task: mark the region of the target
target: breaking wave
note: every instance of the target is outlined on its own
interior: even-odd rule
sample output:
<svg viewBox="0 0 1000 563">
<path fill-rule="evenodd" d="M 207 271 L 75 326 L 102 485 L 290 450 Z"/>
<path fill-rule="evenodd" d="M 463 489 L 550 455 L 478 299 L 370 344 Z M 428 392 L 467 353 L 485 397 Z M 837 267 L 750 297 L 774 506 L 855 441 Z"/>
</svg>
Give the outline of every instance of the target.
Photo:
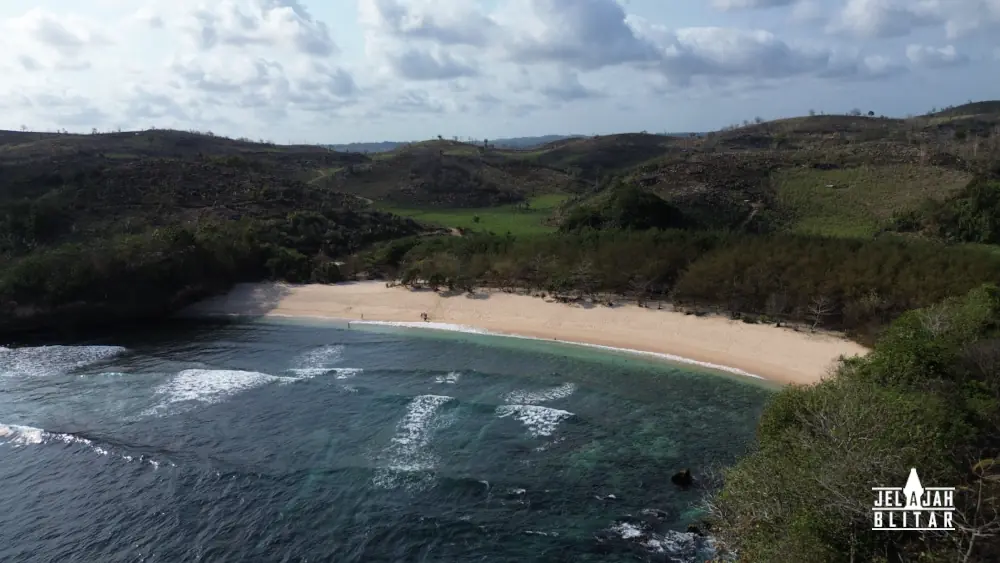
<svg viewBox="0 0 1000 563">
<path fill-rule="evenodd" d="M 456 371 L 452 371 L 444 375 L 439 375 L 435 377 L 435 383 L 442 384 L 456 384 L 461 377 L 461 373 Z"/>
<path fill-rule="evenodd" d="M 639 522 L 619 521 L 597 536 L 598 542 L 606 544 L 619 544 L 623 547 L 657 555 L 668 555 L 669 561 L 692 562 L 698 561 L 717 560 L 717 552 L 714 540 L 710 537 L 688 532 L 682 532 L 674 530 L 655 531 L 655 526 Z"/>
<path fill-rule="evenodd" d="M 552 436 L 560 422 L 574 415 L 568 411 L 533 405 L 503 405 L 496 408 L 496 415 L 501 418 L 512 417 L 525 425 L 530 435 L 537 437 L 543 437 Z"/>
<path fill-rule="evenodd" d="M 142 413 L 147 416 L 154 416 L 179 404 L 194 403 L 214 404 L 224 400 L 238 393 L 273 383 L 291 383 L 301 379 L 290 377 L 281 377 L 258 372 L 235 370 L 189 369 L 178 373 L 167 382 L 156 388 L 155 394 L 163 397 L 162 402 Z"/>
<path fill-rule="evenodd" d="M 374 480 L 376 485 L 387 488 L 394 488 L 400 484 L 401 473 L 417 473 L 429 471 L 436 466 L 437 458 L 427 450 L 434 428 L 435 419 L 441 406 L 454 399 L 452 397 L 435 395 L 421 395 L 412 399 L 407 408 L 407 412 L 397 426 L 396 433 L 385 453 L 385 465 L 377 471 Z M 425 476 L 415 475 L 416 481 L 426 481 Z"/>
<path fill-rule="evenodd" d="M 561 399 L 568 397 L 576 390 L 576 385 L 572 383 L 566 383 L 556 387 L 542 391 L 516 391 L 509 393 L 505 396 L 505 402 L 513 404 L 529 405 Z"/>
<path fill-rule="evenodd" d="M 355 377 L 364 371 L 360 368 L 348 368 L 334 367 L 343 360 L 344 345 L 327 345 L 312 350 L 304 354 L 295 362 L 296 366 L 288 371 L 301 378 L 310 378 L 330 374 L 334 375 L 336 379 L 347 379 Z"/>
<path fill-rule="evenodd" d="M 127 348 L 116 346 L 75 346 L 53 345 L 47 346 L 12 348 L 0 347 L 0 376 L 18 376 L 43 377 L 61 375 L 86 366 L 111 359 L 127 352 Z"/>
<path fill-rule="evenodd" d="M 0 444 L 6 444 L 17 447 L 58 443 L 83 446 L 92 452 L 102 456 L 113 456 L 128 462 L 137 461 L 143 463 L 147 463 L 155 468 L 159 467 L 162 463 L 143 455 L 137 456 L 114 452 L 108 447 L 95 444 L 92 440 L 71 434 L 49 432 L 39 428 L 20 425 L 9 425 L 0 423 Z M 174 466 L 173 462 L 168 462 L 169 465 Z"/>
</svg>

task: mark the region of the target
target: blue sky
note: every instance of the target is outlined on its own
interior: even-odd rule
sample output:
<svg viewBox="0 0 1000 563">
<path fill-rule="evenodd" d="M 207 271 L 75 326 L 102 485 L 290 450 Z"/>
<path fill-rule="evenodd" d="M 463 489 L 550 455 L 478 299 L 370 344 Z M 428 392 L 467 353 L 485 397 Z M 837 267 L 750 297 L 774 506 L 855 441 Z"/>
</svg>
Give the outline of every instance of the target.
<svg viewBox="0 0 1000 563">
<path fill-rule="evenodd" d="M 191 129 L 284 142 L 339 142 L 425 139 L 436 135 L 487 138 L 565 133 L 595 134 L 629 131 L 703 131 L 758 117 L 769 119 L 815 111 L 844 112 L 854 108 L 894 116 L 923 113 L 934 107 L 1000 97 L 1000 0 L 87 0 L 6 0 L 0 6 L 0 128 L 80 131 L 158 127 Z"/>
</svg>

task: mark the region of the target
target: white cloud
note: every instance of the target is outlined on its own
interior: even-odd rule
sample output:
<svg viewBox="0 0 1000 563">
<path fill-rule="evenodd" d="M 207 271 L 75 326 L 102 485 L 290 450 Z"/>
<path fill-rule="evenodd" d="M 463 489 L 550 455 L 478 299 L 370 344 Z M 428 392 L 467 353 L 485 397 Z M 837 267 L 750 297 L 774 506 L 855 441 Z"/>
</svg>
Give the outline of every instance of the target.
<svg viewBox="0 0 1000 563">
<path fill-rule="evenodd" d="M 787 6 L 795 4 L 799 0 L 712 0 L 712 4 L 715 8 L 726 11 L 733 10 L 770 8 Z"/>
<path fill-rule="evenodd" d="M 912 64 L 922 67 L 935 68 L 941 68 L 961 65 L 969 62 L 968 57 L 958 52 L 953 45 L 938 48 L 929 46 L 911 44 L 906 49 L 906 55 Z"/>
<path fill-rule="evenodd" d="M 567 69 L 563 69 L 554 77 L 550 77 L 546 84 L 540 88 L 541 93 L 549 100 L 555 102 L 569 102 L 573 101 L 599 97 L 603 95 L 598 90 L 587 87 L 580 80 L 579 74 L 573 71 Z"/>
<path fill-rule="evenodd" d="M 93 51 L 110 45 L 111 41 L 97 22 L 73 15 L 63 17 L 36 7 L 20 16 L 0 21 L 0 47 L 6 55 L 16 61 L 16 66 L 27 71 L 64 70 L 82 70 L 89 67 L 88 57 Z"/>
<path fill-rule="evenodd" d="M 358 0 L 359 21 L 371 31 L 379 35 L 389 35 L 409 40 L 427 40 L 446 45 L 465 45 L 480 46 L 488 42 L 496 26 L 495 22 L 485 14 L 476 9 L 475 3 L 465 0 Z"/>
<path fill-rule="evenodd" d="M 826 16 L 826 10 L 823 4 L 817 0 L 800 0 L 794 4 L 791 18 L 793 22 L 801 24 L 811 24 L 823 20 Z"/>
<path fill-rule="evenodd" d="M 395 74 L 405 79 L 418 81 L 427 80 L 445 80 L 478 75 L 478 71 L 471 65 L 459 60 L 444 50 L 440 49 L 423 50 L 415 48 L 411 48 L 401 52 L 388 54 L 388 61 Z"/>
<path fill-rule="evenodd" d="M 830 27 L 830 31 L 851 33 L 858 36 L 872 38 L 905 36 L 922 27 L 942 27 L 950 39 L 981 31 L 989 31 L 1000 26 L 1000 0 L 846 0 L 837 18 Z"/>
<path fill-rule="evenodd" d="M 656 61 L 657 57 L 655 46 L 637 34 L 627 22 L 625 13 L 620 5 L 613 0 L 510 0 L 506 10 L 498 14 L 505 37 L 501 47 L 509 60 L 521 64 L 551 63 L 563 65 L 582 70 L 594 70 L 613 65 Z"/>
<path fill-rule="evenodd" d="M 471 121 L 500 124 L 578 111 L 572 124 L 620 113 L 654 115 L 666 95 L 695 102 L 708 96 L 724 106 L 734 105 L 730 98 L 781 86 L 780 96 L 794 97 L 799 86 L 822 82 L 893 80 L 911 68 L 954 65 L 991 58 L 994 44 L 975 52 L 967 42 L 941 40 L 943 33 L 969 34 L 987 30 L 1000 19 L 1000 0 L 715 0 L 713 6 L 731 12 L 681 27 L 652 8 L 647 19 L 628 13 L 630 3 L 617 0 L 351 0 L 357 2 L 356 21 L 335 19 L 355 12 L 319 0 L 145 0 L 140 6 L 125 0 L 80 3 L 80 10 L 65 13 L 43 7 L 56 0 L 38 0 L 37 7 L 5 19 L 0 11 L 1 127 L 125 127 L 223 128 L 237 134 L 272 137 L 275 131 L 373 131 L 372 122 L 397 131 L 402 123 L 425 123 L 439 134 L 442 122 L 461 128 Z M 936 26 L 939 41 L 955 45 L 932 48 L 935 37 L 914 37 L 906 51 L 909 67 L 884 55 L 901 49 L 898 42 L 878 40 Z M 825 35 L 822 22 L 833 13 L 832 29 L 842 34 Z M 849 49 L 866 36 L 864 52 Z"/>
<path fill-rule="evenodd" d="M 336 52 L 337 48 L 325 23 L 314 20 L 308 11 L 296 0 L 218 0 L 185 15 L 178 24 L 202 50 L 209 50 L 221 45 L 244 47 L 253 45 L 262 46 L 284 46 L 293 48 L 302 53 L 317 56 L 328 56 Z M 162 25 L 164 17 L 153 15 L 146 20 L 154 27 Z"/>
</svg>

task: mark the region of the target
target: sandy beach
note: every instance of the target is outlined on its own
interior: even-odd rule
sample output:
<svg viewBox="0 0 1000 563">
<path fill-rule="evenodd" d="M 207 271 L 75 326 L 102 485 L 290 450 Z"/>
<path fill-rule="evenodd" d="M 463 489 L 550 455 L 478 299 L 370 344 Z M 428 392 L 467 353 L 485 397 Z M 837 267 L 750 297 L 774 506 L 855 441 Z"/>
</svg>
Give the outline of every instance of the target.
<svg viewBox="0 0 1000 563">
<path fill-rule="evenodd" d="M 196 304 L 182 312 L 187 316 L 254 315 L 324 318 L 402 323 L 427 326 L 456 325 L 494 333 L 628 349 L 649 353 L 677 356 L 782 383 L 812 384 L 820 381 L 841 356 L 850 357 L 867 353 L 867 348 L 837 336 L 740 322 L 717 316 L 698 316 L 632 305 L 583 307 L 547 301 L 537 297 L 496 292 L 483 292 L 471 297 L 463 294 L 447 296 L 428 290 L 411 290 L 400 287 L 389 288 L 382 282 L 359 282 L 333 285 L 241 284 L 228 293 Z M 421 314 L 427 312 L 431 323 L 422 323 Z"/>
</svg>

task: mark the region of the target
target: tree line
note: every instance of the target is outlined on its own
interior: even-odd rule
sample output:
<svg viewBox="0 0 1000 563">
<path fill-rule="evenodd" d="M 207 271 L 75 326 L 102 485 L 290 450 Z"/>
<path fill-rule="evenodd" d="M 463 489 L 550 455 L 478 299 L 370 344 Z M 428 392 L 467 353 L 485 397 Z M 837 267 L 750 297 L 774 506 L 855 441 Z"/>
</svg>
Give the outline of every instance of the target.
<svg viewBox="0 0 1000 563">
<path fill-rule="evenodd" d="M 362 254 L 349 267 L 410 285 L 421 284 L 467 291 L 481 285 L 506 290 L 522 289 L 545 292 L 561 298 L 591 299 L 601 294 L 618 294 L 643 304 L 663 300 L 690 311 L 726 313 L 749 322 L 804 323 L 815 328 L 844 330 L 862 342 L 871 343 L 880 329 L 907 310 L 933 304 L 949 296 L 960 295 L 981 284 L 1000 279 L 1000 256 L 980 249 L 931 241 L 906 241 L 899 239 L 855 240 L 784 234 L 751 235 L 726 232 L 669 230 L 625 231 L 587 231 L 523 237 L 478 234 L 464 237 L 410 238 L 391 242 Z"/>
<path fill-rule="evenodd" d="M 151 227 L 138 233 L 101 237 L 38 248 L 23 257 L 7 257 L 0 268 L 0 331 L 9 333 L 60 326 L 85 326 L 161 316 L 203 297 L 228 289 L 235 283 L 268 279 L 295 282 L 333 283 L 345 279 L 336 258 L 348 255 L 372 244 L 421 232 L 421 228 L 411 220 L 380 212 L 328 209 L 315 211 L 296 211 L 274 219 L 244 218 L 236 220 L 209 220 L 194 224 Z"/>
</svg>

